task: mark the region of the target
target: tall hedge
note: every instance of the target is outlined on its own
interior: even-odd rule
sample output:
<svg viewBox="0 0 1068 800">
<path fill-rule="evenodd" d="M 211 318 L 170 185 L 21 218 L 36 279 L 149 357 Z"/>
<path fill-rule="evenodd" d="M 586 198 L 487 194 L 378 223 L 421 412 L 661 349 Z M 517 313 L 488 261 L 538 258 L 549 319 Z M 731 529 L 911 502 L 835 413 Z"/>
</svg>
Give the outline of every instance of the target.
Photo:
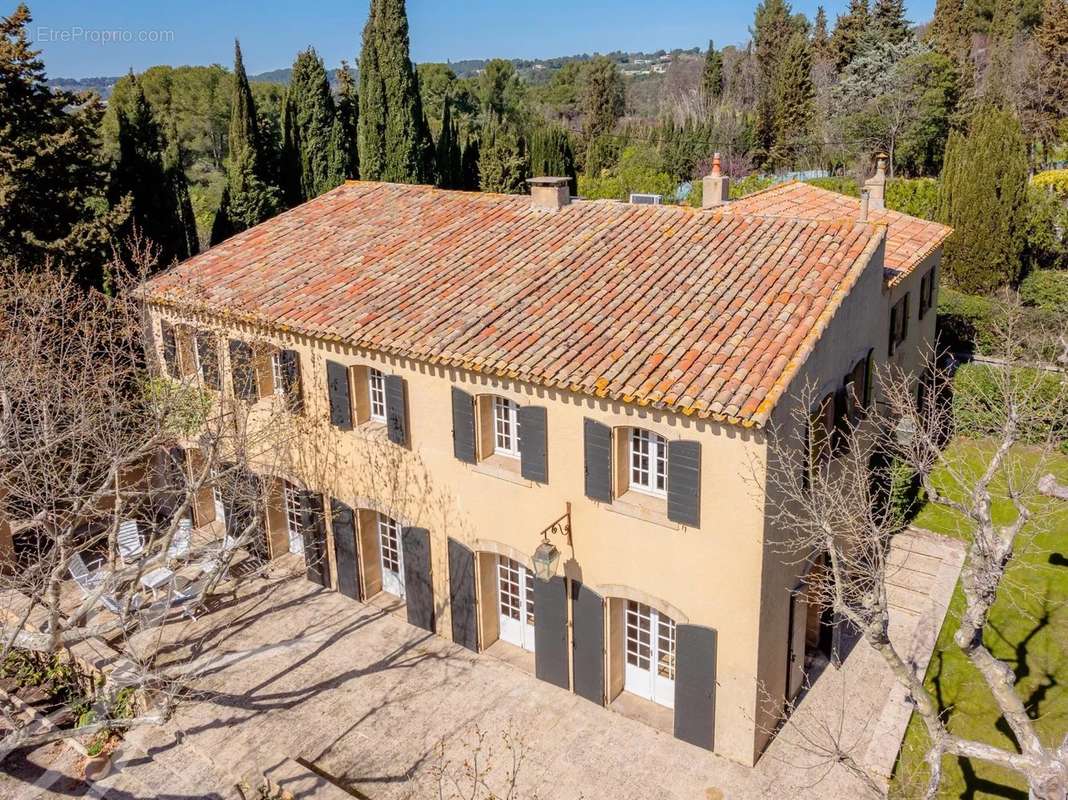
<svg viewBox="0 0 1068 800">
<path fill-rule="evenodd" d="M 1011 111 L 988 105 L 979 109 L 971 120 L 967 134 L 952 133 L 947 145 L 939 203 L 939 218 L 955 229 L 944 246 L 945 275 L 956 288 L 969 293 L 984 293 L 1015 282 L 1021 273 L 1021 260 L 1025 241 L 1028 168 L 1026 145 L 1017 116 Z"/>
</svg>

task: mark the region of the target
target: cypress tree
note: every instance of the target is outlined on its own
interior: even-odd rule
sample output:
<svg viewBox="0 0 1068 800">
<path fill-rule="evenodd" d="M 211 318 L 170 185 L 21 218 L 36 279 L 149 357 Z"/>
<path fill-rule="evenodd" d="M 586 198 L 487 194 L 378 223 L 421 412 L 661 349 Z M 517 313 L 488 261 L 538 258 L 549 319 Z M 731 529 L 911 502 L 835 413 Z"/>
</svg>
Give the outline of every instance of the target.
<svg viewBox="0 0 1068 800">
<path fill-rule="evenodd" d="M 583 128 L 588 142 L 602 135 L 611 133 L 617 121 L 622 117 L 625 110 L 625 89 L 622 77 L 615 63 L 609 57 L 599 55 L 591 59 L 584 67 L 583 114 Z"/>
<path fill-rule="evenodd" d="M 841 72 L 850 62 L 859 50 L 864 36 L 868 28 L 869 18 L 869 12 L 867 0 L 851 0 L 849 11 L 844 15 L 839 16 L 831 39 L 831 52 L 834 59 L 836 71 Z"/>
<path fill-rule="evenodd" d="M 309 200 L 339 185 L 345 177 L 341 154 L 333 151 L 340 143 L 335 126 L 336 111 L 325 68 L 321 59 L 312 47 L 299 53 L 293 66 L 285 101 L 283 139 L 285 158 L 291 159 L 296 155 L 296 164 L 289 166 L 284 170 L 290 181 L 299 177 L 299 202 Z M 297 191 L 297 185 L 287 185 L 287 195 Z"/>
<path fill-rule="evenodd" d="M 462 188 L 462 149 L 459 139 L 459 132 L 456 123 L 452 120 L 450 107 L 451 103 L 447 93 L 444 99 L 440 133 L 436 146 L 437 185 L 442 188 L 453 189 Z"/>
<path fill-rule="evenodd" d="M 212 245 L 220 241 L 215 234 L 240 232 L 269 218 L 280 210 L 281 197 L 277 187 L 270 182 L 259 141 L 259 128 L 256 109 L 244 66 L 239 43 L 235 41 L 234 81 L 228 140 L 227 185 L 223 203 L 217 213 L 224 216 L 213 224 Z"/>
<path fill-rule="evenodd" d="M 752 33 L 758 71 L 755 143 L 754 154 L 758 162 L 766 159 L 774 144 L 775 132 L 775 110 L 781 61 L 787 45 L 795 31 L 795 23 L 792 17 L 792 11 L 786 0 L 763 0 L 756 8 Z"/>
<path fill-rule="evenodd" d="M 301 166 L 301 151 L 298 127 L 296 121 L 296 110 L 287 89 L 281 100 L 279 113 L 281 136 L 279 178 L 282 195 L 286 206 L 293 207 L 303 201 Z"/>
<path fill-rule="evenodd" d="M 371 0 L 369 16 L 364 29 L 359 71 L 361 104 L 358 125 L 358 145 L 360 156 L 360 171 L 362 179 L 414 183 L 430 183 L 433 176 L 430 138 L 422 109 L 417 77 L 409 55 L 409 32 L 404 0 Z"/>
<path fill-rule="evenodd" d="M 532 134 L 530 142 L 530 169 L 532 176 L 568 177 L 570 190 L 573 196 L 578 195 L 577 174 L 574 157 L 568 134 L 563 128 L 553 125 L 538 129 Z"/>
<path fill-rule="evenodd" d="M 872 10 L 870 27 L 872 34 L 877 41 L 896 45 L 904 42 L 912 36 L 908 21 L 905 16 L 904 0 L 877 0 Z"/>
<path fill-rule="evenodd" d="M 470 137 L 465 142 L 462 153 L 461 162 L 461 186 L 464 190 L 475 191 L 479 190 L 480 186 L 479 164 L 480 152 L 480 140 L 476 137 Z"/>
<path fill-rule="evenodd" d="M 984 103 L 973 117 L 967 133 L 951 132 L 947 145 L 939 196 L 940 219 L 955 229 L 945 244 L 943 261 L 948 278 L 956 288 L 969 293 L 985 293 L 1015 282 L 1020 274 L 1025 231 L 1028 170 L 1027 149 L 1019 121 L 1013 112 Z"/>
<path fill-rule="evenodd" d="M 184 252 L 186 257 L 194 255 L 199 252 L 199 239 L 184 165 L 185 157 L 181 145 L 176 121 L 172 118 L 168 131 L 166 149 L 163 155 L 163 164 L 168 186 L 176 201 L 177 220 L 180 226 L 183 242 L 180 246 L 180 252 Z"/>
<path fill-rule="evenodd" d="M 1041 21 L 1034 34 L 1041 58 L 1039 74 L 1044 91 L 1039 112 L 1039 128 L 1041 138 L 1049 145 L 1057 140 L 1059 128 L 1068 114 L 1068 0 L 1044 0 Z"/>
<path fill-rule="evenodd" d="M 359 102 L 356 86 L 347 63 L 342 61 L 338 76 L 339 85 L 336 102 L 335 133 L 336 144 L 332 150 L 333 155 L 339 160 L 339 168 L 345 179 L 354 179 L 359 177 L 358 132 Z"/>
<path fill-rule="evenodd" d="M 798 31 L 791 38 L 784 52 L 776 88 L 774 122 L 774 140 L 768 161 L 779 167 L 795 165 L 808 142 L 815 116 L 815 91 L 811 75 L 811 56 L 809 44 L 804 34 Z"/>
<path fill-rule="evenodd" d="M 478 166 L 480 187 L 481 191 L 511 194 L 522 194 L 526 189 L 526 180 L 529 174 L 529 167 L 524 142 L 513 125 L 503 122 L 495 117 L 490 117 L 483 129 L 483 134 L 480 146 Z"/>
<path fill-rule="evenodd" d="M 123 241 L 136 231 L 158 248 L 157 264 L 167 268 L 175 259 L 182 260 L 191 254 L 185 224 L 182 219 L 181 199 L 177 193 L 183 189 L 188 203 L 188 191 L 183 178 L 179 187 L 177 175 L 182 168 L 165 170 L 163 153 L 164 143 L 159 126 L 154 118 L 140 81 L 130 73 L 132 89 L 125 105 L 117 110 L 118 156 L 112 172 L 108 195 L 111 203 L 116 204 L 126 197 L 130 198 L 131 212 L 118 237 Z"/>
<path fill-rule="evenodd" d="M 712 102 L 718 100 L 722 92 L 723 84 L 723 66 L 722 55 L 714 46 L 714 42 L 710 40 L 706 54 L 702 76 L 702 90 L 706 101 Z"/>
</svg>

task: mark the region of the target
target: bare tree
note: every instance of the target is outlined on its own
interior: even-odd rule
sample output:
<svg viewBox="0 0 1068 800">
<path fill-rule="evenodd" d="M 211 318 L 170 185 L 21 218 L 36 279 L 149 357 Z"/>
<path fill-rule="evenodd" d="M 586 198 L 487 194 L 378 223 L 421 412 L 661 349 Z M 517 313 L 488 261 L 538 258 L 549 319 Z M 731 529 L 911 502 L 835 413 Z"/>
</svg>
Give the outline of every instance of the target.
<svg viewBox="0 0 1068 800">
<path fill-rule="evenodd" d="M 886 405 L 829 426 L 820 420 L 826 418 L 806 397 L 799 405 L 795 432 L 772 435 L 775 466 L 768 471 L 767 489 L 776 523 L 786 538 L 777 546 L 788 557 L 821 565 L 808 573 L 809 600 L 830 608 L 882 656 L 896 680 L 905 687 L 929 738 L 927 798 L 935 797 L 941 784 L 943 756 L 985 760 L 1016 772 L 1026 780 L 1035 799 L 1062 800 L 1068 796 L 1068 737 L 1058 742 L 1042 741 L 1018 691 L 1012 666 L 994 656 L 982 641 L 992 609 L 1015 553 L 1041 525 L 1043 504 L 1035 500 L 1047 458 L 1064 437 L 1063 423 L 1068 392 L 1064 378 L 1032 367 L 1027 359 L 1036 343 L 1026 341 L 1018 309 L 1010 303 L 1005 307 L 998 331 L 1004 358 L 984 370 L 984 378 L 958 394 L 952 403 L 938 400 L 954 376 L 928 357 L 926 378 L 918 388 L 915 380 L 895 369 L 882 370 L 878 380 Z M 1019 746 L 1014 751 L 956 735 L 948 729 L 937 702 L 924 685 L 923 676 L 891 639 L 887 579 L 894 572 L 889 560 L 889 544 L 904 522 L 890 495 L 891 472 L 904 468 L 922 487 L 929 502 L 953 511 L 966 522 L 968 538 L 961 580 L 965 603 L 953 640 L 978 671 Z M 982 436 L 989 444 L 981 467 L 958 462 L 944 444 L 956 421 L 967 419 L 971 434 Z M 1013 521 L 999 525 L 992 510 L 997 499 L 1011 503 L 1016 512 Z M 834 758 L 853 769 L 859 768 L 843 747 Z M 947 476 L 954 489 L 948 492 L 935 475 Z"/>
<path fill-rule="evenodd" d="M 222 392 L 209 392 L 198 378 L 161 375 L 137 286 L 153 254 L 143 241 L 135 243 L 137 274 L 112 264 L 114 296 L 82 291 L 68 275 L 0 270 L 0 526 L 8 525 L 14 545 L 0 574 L 0 664 L 14 650 L 67 659 L 80 643 L 104 639 L 120 656 L 89 700 L 95 712 L 72 728 L 15 715 L 17 700 L 5 696 L 0 704 L 0 759 L 14 750 L 104 729 L 163 723 L 184 691 L 184 683 L 156 669 L 154 649 L 160 638 L 137 634 L 179 612 L 173 593 L 153 604 L 140 580 L 150 571 L 174 562 L 174 547 L 189 528 L 194 505 L 215 490 L 227 499 L 226 542 L 191 543 L 189 553 L 202 572 L 185 586 L 181 598 L 187 608 L 201 606 L 221 581 L 230 579 L 235 559 L 261 552 L 264 538 L 264 490 L 255 473 L 284 456 L 297 416 L 284 407 L 256 410 Z M 117 717 L 117 695 L 129 686 L 151 701 L 132 717 Z M 120 547 L 120 529 L 135 523 L 141 545 L 134 555 Z M 183 454 L 194 448 L 200 457 L 194 462 Z M 76 571 L 86 579 L 76 584 L 71 577 Z"/>
</svg>

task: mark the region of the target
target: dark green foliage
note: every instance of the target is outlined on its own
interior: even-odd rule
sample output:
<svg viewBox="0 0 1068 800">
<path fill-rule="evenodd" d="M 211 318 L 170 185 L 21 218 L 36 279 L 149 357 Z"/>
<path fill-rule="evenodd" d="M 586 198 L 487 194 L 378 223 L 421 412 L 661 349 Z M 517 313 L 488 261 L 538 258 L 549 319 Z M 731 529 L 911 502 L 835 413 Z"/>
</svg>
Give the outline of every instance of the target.
<svg viewBox="0 0 1068 800">
<path fill-rule="evenodd" d="M 298 54 L 292 69 L 291 79 L 284 101 L 283 157 L 287 200 L 291 204 L 311 199 L 339 185 L 346 177 L 347 158 L 337 150 L 342 144 L 341 130 L 335 128 L 336 111 L 323 62 L 312 47 Z M 295 157 L 295 164 L 287 163 Z"/>
<path fill-rule="evenodd" d="M 758 75 L 756 107 L 756 159 L 760 164 L 766 160 L 775 144 L 777 102 L 779 95 L 779 83 L 784 54 L 796 30 L 796 24 L 789 4 L 783 0 L 763 0 L 756 9 L 752 33 L 754 50 L 759 71 Z"/>
<path fill-rule="evenodd" d="M 911 38 L 911 33 L 909 23 L 905 16 L 904 0 L 877 0 L 871 12 L 870 27 L 870 35 L 878 41 L 893 44 L 899 44 Z"/>
<path fill-rule="evenodd" d="M 277 213 L 281 206 L 281 194 L 272 180 L 269 167 L 261 149 L 260 130 L 255 103 L 244 67 L 239 43 L 235 42 L 235 58 L 233 92 L 228 142 L 227 180 L 225 200 L 221 203 L 212 231 L 211 245 L 223 240 L 217 236 L 240 232 L 261 222 Z"/>
<path fill-rule="evenodd" d="M 998 435 L 1004 426 L 1007 401 L 1003 396 L 1006 387 L 1010 387 L 1010 395 L 1025 407 L 1016 408 L 1022 440 L 1041 444 L 1051 429 L 1061 438 L 1068 434 L 1068 405 L 1064 401 L 1063 380 L 1058 372 L 1018 366 L 1006 375 L 1001 367 L 975 363 L 961 365 L 954 377 L 953 415 L 957 433 L 977 439 Z"/>
<path fill-rule="evenodd" d="M 513 64 L 505 59 L 496 58 L 489 61 L 477 77 L 477 99 L 483 113 L 514 124 L 521 123 L 523 114 L 524 86 Z"/>
<path fill-rule="evenodd" d="M 1036 270 L 1027 276 L 1020 286 L 1020 299 L 1026 305 L 1057 313 L 1068 314 L 1068 271 L 1056 270 Z"/>
<path fill-rule="evenodd" d="M 480 188 L 479 161 L 480 157 L 480 143 L 478 138 L 473 137 L 466 140 L 463 148 L 461 160 L 461 188 L 465 190 L 476 191 Z"/>
<path fill-rule="evenodd" d="M 128 241 L 136 231 L 156 248 L 158 267 L 168 267 L 175 259 L 183 260 L 195 252 L 195 229 L 191 230 L 192 211 L 179 152 L 172 153 L 169 169 L 164 163 L 165 140 L 140 85 L 133 77 L 133 91 L 124 106 L 117 109 L 119 153 L 112 170 L 108 193 L 109 201 L 114 205 L 129 198 L 131 215 L 117 234 L 122 242 Z"/>
<path fill-rule="evenodd" d="M 710 40 L 706 54 L 702 76 L 702 91 L 706 101 L 713 102 L 720 98 L 723 88 L 723 63 L 722 54 L 716 49 L 712 40 Z"/>
<path fill-rule="evenodd" d="M 997 345 L 991 328 L 992 302 L 985 297 L 961 293 L 947 286 L 939 286 L 937 316 L 939 347 L 943 347 L 955 353 L 992 353 L 996 351 Z"/>
<path fill-rule="evenodd" d="M 774 137 L 767 161 L 773 165 L 786 167 L 796 165 L 809 144 L 815 115 L 815 91 L 811 76 L 811 57 L 809 44 L 804 34 L 798 31 L 790 39 L 784 52 L 774 96 Z"/>
<path fill-rule="evenodd" d="M 177 218 L 183 240 L 179 245 L 179 250 L 191 256 L 199 252 L 199 238 L 185 170 L 185 160 L 176 124 L 172 119 L 168 132 L 166 149 L 163 156 L 164 175 L 176 202 Z"/>
<path fill-rule="evenodd" d="M 625 108 L 625 91 L 622 77 L 615 63 L 606 56 L 595 56 L 585 67 L 583 75 L 582 107 L 583 115 L 583 129 L 587 145 L 599 137 L 611 133 L 616 123 L 623 115 Z"/>
<path fill-rule="evenodd" d="M 512 194 L 520 194 L 526 191 L 526 180 L 529 176 L 529 166 L 524 141 L 514 126 L 491 117 L 483 129 L 478 162 L 479 176 L 479 184 L 482 191 Z"/>
<path fill-rule="evenodd" d="M 697 165 L 702 164 L 706 169 L 714 149 L 713 142 L 715 131 L 712 124 L 688 119 L 680 126 L 669 117 L 660 126 L 659 147 L 664 169 L 679 182 L 688 181 L 702 176 L 697 173 L 704 171 Z"/>
<path fill-rule="evenodd" d="M 955 229 L 944 245 L 944 273 L 948 282 L 964 292 L 983 293 L 1016 281 L 1020 273 L 1025 234 L 1028 168 L 1026 147 L 1018 120 L 1013 112 L 986 105 L 974 116 L 967 134 L 952 133 L 948 142 L 941 186 L 939 218 Z"/>
<path fill-rule="evenodd" d="M 360 95 L 359 136 L 360 171 L 362 179 L 412 183 L 431 183 L 433 178 L 432 159 L 432 143 L 423 112 L 417 77 L 409 55 L 409 32 L 404 0 L 372 0 L 368 19 L 363 32 L 363 41 L 359 65 Z"/>
<path fill-rule="evenodd" d="M 1068 268 L 1068 204 L 1054 192 L 1037 186 L 1029 186 L 1027 195 L 1026 236 L 1023 258 L 1025 272 L 1036 270 L 1062 270 Z"/>
<path fill-rule="evenodd" d="M 335 142 L 331 149 L 331 154 L 338 162 L 330 169 L 342 175 L 344 179 L 357 179 L 359 174 L 358 134 L 359 102 L 357 88 L 347 63 L 343 60 L 338 75 L 338 91 L 336 101 L 336 111 L 333 134 Z"/>
<path fill-rule="evenodd" d="M 939 185 L 936 180 L 928 178 L 917 178 L 913 179 L 894 179 L 887 182 L 885 201 L 888 208 L 913 216 L 933 221 L 937 219 L 939 204 Z"/>
<path fill-rule="evenodd" d="M 37 268 L 49 260 L 75 271 L 84 285 L 100 285 L 112 232 L 125 218 L 128 210 L 125 204 L 104 212 L 107 174 L 99 137 L 102 108 L 96 95 L 77 96 L 66 92 L 53 92 L 47 84 L 43 65 L 26 35 L 32 19 L 25 5 L 20 4 L 9 17 L 0 17 L 0 213 L 0 257 L 9 257 L 26 269 Z"/>
<path fill-rule="evenodd" d="M 830 52 L 830 36 L 828 30 L 827 16 L 824 7 L 821 5 L 817 7 L 813 28 L 812 39 L 812 46 L 813 56 L 815 60 L 820 61 L 828 57 Z"/>
<path fill-rule="evenodd" d="M 574 196 L 578 194 L 577 172 L 569 135 L 563 128 L 554 125 L 537 128 L 530 138 L 530 172 L 533 177 L 546 176 L 569 177 L 570 192 Z"/>
<path fill-rule="evenodd" d="M 844 15 L 839 16 L 831 39 L 831 51 L 836 70 L 840 72 L 848 65 L 859 51 L 869 24 L 869 12 L 867 0 L 851 0 L 848 12 Z"/>
<path fill-rule="evenodd" d="M 1040 55 L 1040 80 L 1044 91 L 1039 102 L 1038 117 L 1038 132 L 1043 141 L 1049 144 L 1066 134 L 1065 121 L 1068 116 L 1068 0 L 1044 0 L 1040 25 L 1035 30 L 1034 39 Z"/>
<path fill-rule="evenodd" d="M 458 128 L 451 116 L 451 104 L 447 96 L 443 105 L 443 114 L 441 124 L 441 130 L 436 145 L 437 186 L 448 189 L 458 189 L 463 188 L 462 147 L 459 138 Z"/>
<path fill-rule="evenodd" d="M 956 67 L 950 59 L 940 53 L 928 51 L 911 56 L 901 65 L 905 90 L 914 113 L 912 121 L 902 132 L 895 149 L 895 166 L 913 175 L 938 175 L 942 169 L 946 143 L 953 124 L 954 116 L 959 100 L 959 75 Z"/>
</svg>

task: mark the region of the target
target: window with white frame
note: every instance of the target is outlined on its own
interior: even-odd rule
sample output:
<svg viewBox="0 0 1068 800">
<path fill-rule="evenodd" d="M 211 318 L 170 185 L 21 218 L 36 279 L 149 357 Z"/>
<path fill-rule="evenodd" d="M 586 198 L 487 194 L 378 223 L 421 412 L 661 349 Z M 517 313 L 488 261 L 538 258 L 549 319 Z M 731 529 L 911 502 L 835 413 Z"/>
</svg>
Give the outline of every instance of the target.
<svg viewBox="0 0 1068 800">
<path fill-rule="evenodd" d="M 299 490 L 287 482 L 284 486 L 284 503 L 290 552 L 303 553 L 303 526 L 302 513 Z"/>
<path fill-rule="evenodd" d="M 278 350 L 271 353 L 271 363 L 273 390 L 275 395 L 283 395 L 285 392 L 285 380 L 282 363 L 281 354 Z"/>
<path fill-rule="evenodd" d="M 667 440 L 657 434 L 640 428 L 632 428 L 630 439 L 630 472 L 629 487 L 633 490 L 658 496 L 666 496 L 667 462 Z"/>
<path fill-rule="evenodd" d="M 386 419 L 386 408 L 385 377 L 379 369 L 369 368 L 368 374 L 369 416 L 371 420 L 384 423 Z"/>
<path fill-rule="evenodd" d="M 503 397 L 495 396 L 493 400 L 494 444 L 494 453 L 515 458 L 520 457 L 518 435 L 518 407 L 516 403 Z"/>
</svg>

